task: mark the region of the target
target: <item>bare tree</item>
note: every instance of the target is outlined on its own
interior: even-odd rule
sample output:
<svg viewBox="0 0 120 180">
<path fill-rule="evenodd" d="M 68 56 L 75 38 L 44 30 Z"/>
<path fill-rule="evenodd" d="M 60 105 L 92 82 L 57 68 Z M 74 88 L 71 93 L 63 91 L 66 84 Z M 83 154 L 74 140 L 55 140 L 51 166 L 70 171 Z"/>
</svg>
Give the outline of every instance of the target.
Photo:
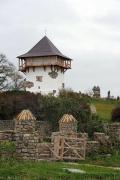
<svg viewBox="0 0 120 180">
<path fill-rule="evenodd" d="M 14 69 L 15 71 L 15 66 L 7 60 L 6 56 L 4 54 L 0 54 L 0 90 L 8 90 L 10 86 L 11 82 L 11 74 L 12 76 Z"/>
<path fill-rule="evenodd" d="M 0 55 L 0 91 L 7 90 L 26 90 L 26 88 L 30 88 L 33 87 L 33 83 L 29 81 L 26 81 L 25 76 L 25 75 L 17 70 L 13 64 L 9 62 L 5 55 L 1 54 Z"/>
<path fill-rule="evenodd" d="M 22 84 L 25 80 L 25 78 L 22 73 L 18 71 L 15 69 L 11 75 L 11 86 L 10 90 L 25 90 L 25 89 L 22 85 Z"/>
<path fill-rule="evenodd" d="M 30 88 L 34 86 L 33 82 L 27 81 L 26 80 L 25 75 L 24 77 L 23 73 L 20 72 L 15 70 L 13 73 L 12 77 L 11 75 L 12 80 L 11 85 L 11 90 L 22 90 L 26 91 L 26 88 Z"/>
</svg>

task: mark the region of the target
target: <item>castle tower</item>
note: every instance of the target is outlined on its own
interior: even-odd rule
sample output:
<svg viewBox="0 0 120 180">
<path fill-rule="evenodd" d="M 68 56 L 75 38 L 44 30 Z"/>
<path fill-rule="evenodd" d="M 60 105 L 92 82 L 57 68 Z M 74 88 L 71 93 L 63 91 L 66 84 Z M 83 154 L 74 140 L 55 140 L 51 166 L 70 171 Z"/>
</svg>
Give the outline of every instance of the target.
<svg viewBox="0 0 120 180">
<path fill-rule="evenodd" d="M 27 91 L 36 92 L 41 92 L 42 94 L 46 94 L 50 93 L 57 94 L 59 90 L 60 89 L 64 88 L 64 74 L 67 69 L 71 69 L 71 60 L 70 58 L 63 55 L 53 44 L 47 37 L 48 36 L 44 36 L 31 50 L 26 53 L 22 55 L 18 56 L 19 60 L 19 70 L 25 73 L 26 75 L 26 81 L 27 81 L 31 82 L 31 86 L 30 88 L 26 88 Z"/>
</svg>

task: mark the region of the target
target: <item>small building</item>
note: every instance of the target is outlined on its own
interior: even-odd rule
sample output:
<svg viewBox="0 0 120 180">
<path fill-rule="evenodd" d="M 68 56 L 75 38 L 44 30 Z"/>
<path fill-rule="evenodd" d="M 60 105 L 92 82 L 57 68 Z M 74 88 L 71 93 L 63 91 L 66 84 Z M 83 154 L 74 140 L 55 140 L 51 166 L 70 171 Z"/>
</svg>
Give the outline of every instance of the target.
<svg viewBox="0 0 120 180">
<path fill-rule="evenodd" d="M 92 90 L 93 90 L 93 97 L 98 98 L 102 97 L 101 96 L 100 91 L 100 87 L 98 86 L 94 86 Z"/>
<path fill-rule="evenodd" d="M 48 38 L 47 36 L 44 36 L 33 48 L 26 53 L 22 55 L 18 56 L 19 62 L 19 70 L 26 74 L 26 81 L 31 82 L 31 86 L 28 88 L 27 86 L 26 90 L 32 92 L 36 93 L 49 94 L 47 93 L 57 94 L 60 89 L 64 88 L 64 75 L 66 71 L 66 70 L 71 69 L 71 63 L 72 59 L 62 54 L 54 45 Z"/>
</svg>

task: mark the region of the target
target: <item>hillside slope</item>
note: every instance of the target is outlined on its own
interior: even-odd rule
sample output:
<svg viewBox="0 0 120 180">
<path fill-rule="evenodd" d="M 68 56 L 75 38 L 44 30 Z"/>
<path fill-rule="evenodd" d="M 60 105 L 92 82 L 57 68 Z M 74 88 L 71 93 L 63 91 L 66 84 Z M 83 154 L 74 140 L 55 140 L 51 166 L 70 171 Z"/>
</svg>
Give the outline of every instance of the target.
<svg viewBox="0 0 120 180">
<path fill-rule="evenodd" d="M 106 121 L 110 121 L 111 119 L 111 115 L 112 111 L 116 106 L 120 105 L 120 101 L 114 100 L 100 99 L 93 99 L 92 98 L 91 103 L 95 105 L 97 112 L 97 113 L 102 119 Z"/>
</svg>

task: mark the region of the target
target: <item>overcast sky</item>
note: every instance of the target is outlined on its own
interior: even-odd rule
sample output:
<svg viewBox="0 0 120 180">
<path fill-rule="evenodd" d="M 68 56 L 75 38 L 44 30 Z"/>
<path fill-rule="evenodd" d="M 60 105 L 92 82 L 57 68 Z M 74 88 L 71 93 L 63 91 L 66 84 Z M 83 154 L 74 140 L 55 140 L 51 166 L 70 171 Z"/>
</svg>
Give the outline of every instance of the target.
<svg viewBox="0 0 120 180">
<path fill-rule="evenodd" d="M 111 89 L 111 95 L 117 96 L 118 94 L 120 97 L 120 0 L 18 0 L 0 0 L 0 52 L 4 53 L 8 58 L 11 61 L 17 66 L 17 61 L 16 56 L 20 55 L 24 53 L 30 49 L 45 35 L 45 29 L 47 29 L 47 34 L 48 38 L 52 41 L 61 52 L 67 56 L 71 57 L 74 61 L 72 63 L 72 70 L 68 70 L 65 76 L 66 86 L 78 91 L 83 91 L 81 92 L 89 91 L 95 85 L 99 85 L 103 96 L 107 95 L 107 91 Z"/>
</svg>

